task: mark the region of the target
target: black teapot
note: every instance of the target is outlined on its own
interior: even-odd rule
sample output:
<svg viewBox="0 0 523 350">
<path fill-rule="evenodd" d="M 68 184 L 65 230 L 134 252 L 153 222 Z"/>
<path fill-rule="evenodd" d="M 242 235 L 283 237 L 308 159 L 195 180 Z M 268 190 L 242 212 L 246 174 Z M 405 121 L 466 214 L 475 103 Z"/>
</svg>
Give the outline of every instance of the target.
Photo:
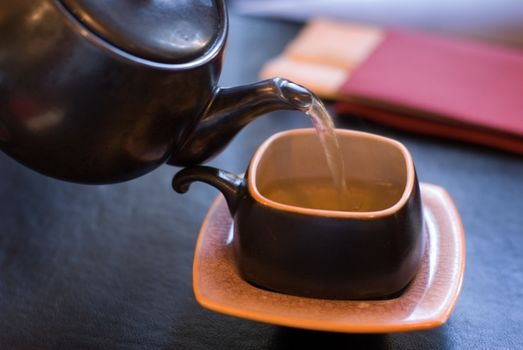
<svg viewBox="0 0 523 350">
<path fill-rule="evenodd" d="M 308 90 L 284 79 L 278 78 L 232 88 L 217 88 L 228 25 L 225 0 L 1 0 L 0 5 L 0 149 L 30 168 L 53 177 L 81 183 L 111 183 L 135 178 L 166 162 L 175 165 L 188 165 L 202 162 L 221 150 L 240 129 L 256 116 L 278 109 L 304 109 L 312 99 Z"/>
</svg>

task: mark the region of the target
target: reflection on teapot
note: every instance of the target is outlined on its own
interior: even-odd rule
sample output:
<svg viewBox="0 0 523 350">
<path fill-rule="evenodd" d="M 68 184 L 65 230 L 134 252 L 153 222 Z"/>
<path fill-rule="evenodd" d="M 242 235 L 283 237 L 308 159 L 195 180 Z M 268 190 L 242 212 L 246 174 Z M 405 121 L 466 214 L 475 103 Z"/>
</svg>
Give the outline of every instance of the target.
<svg viewBox="0 0 523 350">
<path fill-rule="evenodd" d="M 0 149 L 32 169 L 56 178 L 83 183 L 107 183 L 123 181 L 142 175 L 165 163 L 184 165 L 200 163 L 220 151 L 239 130 L 256 116 L 279 109 L 297 109 L 310 102 L 311 96 L 308 90 L 284 79 L 278 78 L 232 88 L 217 88 L 228 25 L 224 0 L 170 1 L 27 0 L 1 0 L 0 5 Z"/>
</svg>

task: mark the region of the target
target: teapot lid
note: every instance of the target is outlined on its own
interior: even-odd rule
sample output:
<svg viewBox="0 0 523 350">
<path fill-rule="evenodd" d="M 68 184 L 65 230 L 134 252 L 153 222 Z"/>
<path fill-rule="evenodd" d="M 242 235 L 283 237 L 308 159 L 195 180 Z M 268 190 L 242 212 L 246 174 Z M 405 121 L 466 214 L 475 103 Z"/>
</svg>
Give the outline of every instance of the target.
<svg viewBox="0 0 523 350">
<path fill-rule="evenodd" d="M 222 6 L 218 6 L 215 0 L 103 0 L 61 0 L 64 6 L 83 24 L 100 37 L 122 50 L 141 58 L 164 63 L 185 63 L 202 56 L 209 50 L 218 39 L 225 28 L 225 14 Z"/>
</svg>

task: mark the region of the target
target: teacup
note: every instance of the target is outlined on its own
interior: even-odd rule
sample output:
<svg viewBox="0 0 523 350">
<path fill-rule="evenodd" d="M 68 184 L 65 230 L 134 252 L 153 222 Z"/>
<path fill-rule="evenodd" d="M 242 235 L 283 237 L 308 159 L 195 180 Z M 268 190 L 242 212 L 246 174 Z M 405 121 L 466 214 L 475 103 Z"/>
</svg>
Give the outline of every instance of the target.
<svg viewBox="0 0 523 350">
<path fill-rule="evenodd" d="M 254 155 L 245 175 L 241 176 L 210 167 L 200 166 L 183 169 L 173 178 L 173 188 L 179 192 L 185 192 L 192 181 L 203 181 L 216 187 L 223 193 L 234 221 L 233 247 L 237 266 L 241 277 L 256 286 L 277 292 L 301 296 L 334 299 L 372 299 L 393 297 L 402 291 L 414 277 L 420 264 L 425 244 L 419 184 L 411 155 L 403 145 L 391 139 L 367 133 L 345 130 L 335 130 L 344 156 L 348 191 L 343 200 L 353 209 L 337 210 L 337 198 L 327 199 L 319 190 L 329 184 L 330 175 L 323 150 L 313 129 L 299 129 L 276 134 L 263 143 Z M 321 194 L 308 196 L 312 192 Z"/>
</svg>

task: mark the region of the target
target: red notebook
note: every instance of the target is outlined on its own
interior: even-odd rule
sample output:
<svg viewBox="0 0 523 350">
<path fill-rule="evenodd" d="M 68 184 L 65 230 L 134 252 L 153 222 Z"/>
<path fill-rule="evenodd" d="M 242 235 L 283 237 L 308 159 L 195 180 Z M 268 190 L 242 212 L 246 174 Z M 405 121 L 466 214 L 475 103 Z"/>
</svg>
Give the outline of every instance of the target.
<svg viewBox="0 0 523 350">
<path fill-rule="evenodd" d="M 383 40 L 340 88 L 347 101 L 338 103 L 337 112 L 343 114 L 348 113 L 362 115 L 379 122 L 411 131 L 480 143 L 523 154 L 523 52 L 469 41 L 403 31 L 388 31 Z"/>
<path fill-rule="evenodd" d="M 523 154 L 523 51 L 467 40 L 409 31 L 391 30 L 320 20 L 315 20 L 308 24 L 281 56 L 267 63 L 261 76 L 282 75 L 305 85 L 323 97 L 337 100 L 336 110 L 339 115 L 353 115 L 370 119 L 393 127 L 418 133 L 462 140 Z"/>
</svg>

